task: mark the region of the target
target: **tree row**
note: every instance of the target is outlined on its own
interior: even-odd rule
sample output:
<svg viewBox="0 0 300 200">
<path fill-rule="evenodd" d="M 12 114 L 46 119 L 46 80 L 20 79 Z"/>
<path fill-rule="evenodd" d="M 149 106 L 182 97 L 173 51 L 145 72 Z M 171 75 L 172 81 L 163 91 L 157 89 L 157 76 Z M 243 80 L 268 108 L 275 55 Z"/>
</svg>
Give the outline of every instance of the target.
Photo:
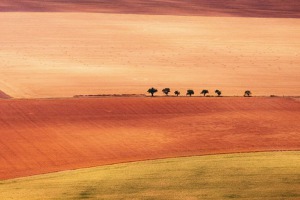
<svg viewBox="0 0 300 200">
<path fill-rule="evenodd" d="M 153 95 L 159 91 L 157 89 L 152 87 L 153 88 L 149 88 L 147 92 L 151 94 L 152 97 L 155 96 Z M 171 91 L 171 89 L 169 88 L 164 88 L 162 91 L 164 94 L 168 96 Z M 188 89 L 186 93 L 186 96 L 191 96 L 195 94 L 194 90 Z M 244 93 L 245 98 L 246 97 L 250 97 L 252 94 L 250 90 L 246 90 Z M 205 95 L 209 94 L 209 90 L 205 89 L 203 90 L 202 90 L 200 94 L 202 94 L 203 96 L 207 96 Z M 219 98 L 222 94 L 222 91 L 221 91 L 217 89 L 216 91 L 215 89 L 215 92 Z M 180 91 L 176 90 L 175 89 L 174 93 L 177 97 L 178 96 L 181 94 Z"/>
</svg>

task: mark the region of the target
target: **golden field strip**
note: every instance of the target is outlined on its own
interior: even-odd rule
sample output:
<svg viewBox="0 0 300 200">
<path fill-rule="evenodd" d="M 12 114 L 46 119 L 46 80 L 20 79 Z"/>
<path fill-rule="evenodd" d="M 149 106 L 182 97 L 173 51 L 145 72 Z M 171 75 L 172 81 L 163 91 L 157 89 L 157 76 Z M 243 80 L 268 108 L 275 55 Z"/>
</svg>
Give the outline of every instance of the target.
<svg viewBox="0 0 300 200">
<path fill-rule="evenodd" d="M 177 158 L 120 164 L 115 165 L 61 172 L 16 179 L 5 181 L 0 181 L 0 199 L 20 199 L 24 200 L 53 199 L 59 200 L 72 199 L 72 200 L 81 199 L 199 199 L 203 200 L 210 199 L 235 199 L 260 200 L 264 199 L 273 200 L 298 200 L 300 197 L 300 164 L 300 151 L 292 151 L 290 152 L 250 153 L 242 154 L 229 154 L 208 156 Z"/>
</svg>

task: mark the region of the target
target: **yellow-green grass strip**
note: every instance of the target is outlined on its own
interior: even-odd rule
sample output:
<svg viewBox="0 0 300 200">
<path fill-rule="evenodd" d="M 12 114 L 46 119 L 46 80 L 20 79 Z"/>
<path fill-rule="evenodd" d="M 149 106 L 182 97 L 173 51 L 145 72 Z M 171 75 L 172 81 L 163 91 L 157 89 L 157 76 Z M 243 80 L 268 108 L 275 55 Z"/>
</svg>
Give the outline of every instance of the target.
<svg viewBox="0 0 300 200">
<path fill-rule="evenodd" d="M 142 199 L 248 199 L 281 200 L 285 199 L 292 200 L 300 200 L 300 151 L 291 151 L 289 152 L 273 152 L 251 153 L 231 154 L 177 158 L 120 164 L 53 173 L 3 181 L 0 181 L 0 199 L 16 199 L 24 200 L 47 199 Z"/>
</svg>

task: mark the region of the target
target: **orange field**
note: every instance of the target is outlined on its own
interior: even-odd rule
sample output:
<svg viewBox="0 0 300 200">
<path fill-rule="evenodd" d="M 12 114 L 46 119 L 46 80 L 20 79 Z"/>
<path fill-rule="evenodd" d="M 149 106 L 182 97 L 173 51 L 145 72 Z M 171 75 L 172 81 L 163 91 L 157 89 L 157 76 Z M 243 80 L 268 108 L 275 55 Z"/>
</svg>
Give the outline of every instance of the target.
<svg viewBox="0 0 300 200">
<path fill-rule="evenodd" d="M 300 150 L 300 102 L 290 98 L 242 98 L 238 97 L 224 98 L 179 97 L 129 98 L 97 98 L 25 100 L 0 100 L 0 179 L 6 179 L 56 171 L 123 162 L 171 157 L 237 152 L 285 150 Z"/>
</svg>

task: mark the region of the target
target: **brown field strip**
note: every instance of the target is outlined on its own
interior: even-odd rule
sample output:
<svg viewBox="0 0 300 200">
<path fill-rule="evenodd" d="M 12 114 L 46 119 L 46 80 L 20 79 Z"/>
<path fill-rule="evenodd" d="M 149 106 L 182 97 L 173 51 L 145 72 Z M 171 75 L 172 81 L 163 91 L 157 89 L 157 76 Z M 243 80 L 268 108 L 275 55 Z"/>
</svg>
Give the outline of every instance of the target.
<svg viewBox="0 0 300 200">
<path fill-rule="evenodd" d="M 256 17 L 300 17 L 300 3 L 296 0 L 287 0 L 283 1 L 279 0 L 267 0 L 263 1 L 257 0 L 190 0 L 186 1 L 178 0 L 128 0 L 124 1 L 124 0 L 101 1 L 97 0 L 70 0 L 66 1 L 56 0 L 1 0 L 0 5 L 0 11 L 11 12 L 9 11 L 34 12 L 91 12 L 114 13 L 146 14 L 158 14 L 181 15 L 194 15 L 217 16 L 233 16 Z"/>
<path fill-rule="evenodd" d="M 300 150 L 300 102 L 286 98 L 236 98 L 174 98 L 117 98 L 30 100 L 0 100 L 0 179 L 6 179 L 64 170 L 124 162 L 171 157 L 239 152 L 286 150 Z"/>
</svg>

